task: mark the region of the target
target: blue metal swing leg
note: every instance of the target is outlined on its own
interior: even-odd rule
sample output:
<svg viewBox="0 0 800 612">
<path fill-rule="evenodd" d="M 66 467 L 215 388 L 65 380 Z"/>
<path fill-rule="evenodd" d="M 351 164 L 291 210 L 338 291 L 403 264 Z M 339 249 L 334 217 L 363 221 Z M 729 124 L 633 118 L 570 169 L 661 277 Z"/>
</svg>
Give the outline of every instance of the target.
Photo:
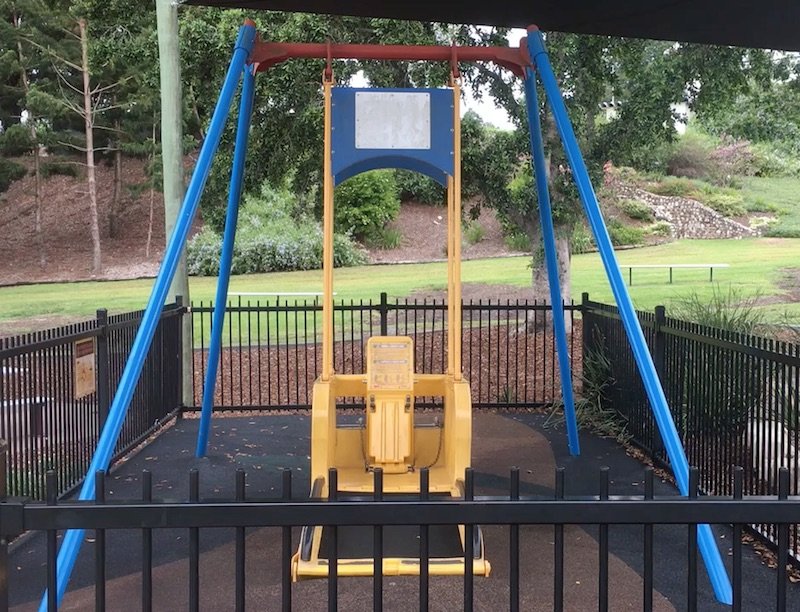
<svg viewBox="0 0 800 612">
<path fill-rule="evenodd" d="M 535 77 L 532 71 L 527 70 L 525 77 L 525 89 L 533 167 L 537 187 L 538 205 L 552 309 L 553 332 L 556 343 L 569 448 L 572 456 L 580 455 L 580 448 L 565 327 L 563 304 L 558 274 L 558 265 L 551 205 L 549 195 L 536 88 Z"/>
<path fill-rule="evenodd" d="M 208 362 L 203 389 L 202 408 L 196 450 L 196 457 L 202 457 L 206 454 L 217 374 L 221 349 L 222 335 L 232 262 L 234 244 L 244 177 L 250 123 L 253 105 L 255 86 L 255 77 L 252 67 L 245 67 L 243 81 L 235 147 L 230 183 L 228 203 L 220 261 L 219 274 L 212 323 Z"/>
<path fill-rule="evenodd" d="M 169 288 L 173 278 L 205 185 L 214 155 L 218 146 L 236 88 L 244 66 L 251 52 L 256 36 L 255 26 L 245 25 L 240 28 L 235 45 L 232 59 L 204 142 L 184 199 L 178 219 L 166 249 L 163 260 L 135 338 L 107 419 L 98 441 L 98 445 L 89 467 L 79 494 L 78 500 L 92 500 L 95 495 L 95 472 L 107 469 L 152 341 Z M 56 600 L 60 605 L 83 540 L 84 529 L 66 531 L 57 559 L 57 587 Z M 45 612 L 48 607 L 48 593 L 44 592 L 39 612 Z"/>
<path fill-rule="evenodd" d="M 631 347 L 640 373 L 681 494 L 688 495 L 689 485 L 689 465 L 649 351 L 632 302 L 628 293 L 594 192 L 569 119 L 564 102 L 546 52 L 541 34 L 536 27 L 531 27 L 528 33 L 528 51 L 542 82 L 588 219 Z M 698 525 L 698 544 L 716 597 L 720 602 L 730 605 L 732 601 L 732 588 L 717 545 L 709 525 Z"/>
</svg>

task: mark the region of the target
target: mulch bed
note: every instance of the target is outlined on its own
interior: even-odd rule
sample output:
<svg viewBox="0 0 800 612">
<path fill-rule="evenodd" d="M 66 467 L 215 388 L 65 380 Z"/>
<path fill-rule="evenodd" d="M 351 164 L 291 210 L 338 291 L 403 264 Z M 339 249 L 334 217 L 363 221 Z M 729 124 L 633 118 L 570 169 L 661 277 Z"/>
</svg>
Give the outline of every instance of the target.
<svg viewBox="0 0 800 612">
<path fill-rule="evenodd" d="M 561 400 L 561 388 L 552 333 L 505 324 L 466 329 L 463 333 L 463 371 L 471 385 L 473 403 L 509 406 L 521 403 L 548 404 Z M 298 344 L 290 343 L 271 347 L 223 348 L 214 403 L 219 406 L 271 406 L 310 405 L 313 381 L 318 377 L 322 356 L 320 344 Z M 447 340 L 443 331 L 416 333 L 415 352 L 416 371 L 422 373 L 443 372 L 447 359 Z M 337 342 L 334 346 L 334 368 L 339 373 L 360 373 L 365 371 L 363 345 L 359 339 L 352 342 Z M 573 387 L 579 393 L 582 379 L 581 328 L 579 319 L 567 340 L 572 356 Z M 194 369 L 195 405 L 200 405 L 207 351 L 196 350 L 194 354 Z"/>
</svg>

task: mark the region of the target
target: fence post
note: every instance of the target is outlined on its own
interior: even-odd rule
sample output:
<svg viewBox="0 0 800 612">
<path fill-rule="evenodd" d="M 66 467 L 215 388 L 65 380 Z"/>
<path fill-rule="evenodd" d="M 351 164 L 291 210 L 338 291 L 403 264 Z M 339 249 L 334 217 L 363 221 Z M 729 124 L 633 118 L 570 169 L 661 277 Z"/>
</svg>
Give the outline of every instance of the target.
<svg viewBox="0 0 800 612">
<path fill-rule="evenodd" d="M 96 318 L 98 327 L 97 344 L 97 389 L 98 419 L 99 431 L 101 431 L 107 419 L 110 405 L 109 351 L 108 342 L 108 313 L 107 309 L 98 309 L 96 312 Z"/>
<path fill-rule="evenodd" d="M 380 297 L 379 314 L 380 312 L 380 333 L 383 337 L 388 335 L 388 297 L 386 292 L 381 292 Z"/>
<path fill-rule="evenodd" d="M 666 350 L 665 335 L 663 328 L 666 323 L 666 317 L 665 306 L 659 305 L 655 307 L 653 358 L 655 369 L 665 391 L 669 388 L 665 384 L 665 358 Z M 654 454 L 662 452 L 664 448 L 660 433 L 657 427 L 654 427 L 653 446 L 652 451 Z"/>
<path fill-rule="evenodd" d="M 580 309 L 582 321 L 582 348 L 584 364 L 591 347 L 591 326 L 588 322 L 588 317 L 590 310 L 589 301 L 590 301 L 588 292 L 583 292 L 581 298 L 581 307 Z"/>
<path fill-rule="evenodd" d="M 7 612 L 9 609 L 9 573 L 8 542 L 5 535 L 6 528 L 0 528 L 0 612 Z M 8 446 L 5 440 L 0 439 L 0 501 L 5 501 L 7 497 L 7 472 Z"/>
<path fill-rule="evenodd" d="M 182 408 L 178 412 L 176 418 L 178 420 L 182 419 L 185 406 L 184 379 L 184 340 L 183 336 L 184 326 L 184 318 L 188 316 L 191 322 L 191 314 L 189 314 L 189 309 L 184 306 L 184 299 L 182 295 L 175 295 L 175 306 L 181 313 L 177 330 L 177 342 L 175 347 L 177 350 L 177 375 L 176 379 L 179 385 L 179 389 L 177 394 L 178 404 L 175 408 Z M 192 388 L 192 396 L 195 394 Z M 193 347 L 192 349 L 192 359 L 193 357 Z"/>
</svg>

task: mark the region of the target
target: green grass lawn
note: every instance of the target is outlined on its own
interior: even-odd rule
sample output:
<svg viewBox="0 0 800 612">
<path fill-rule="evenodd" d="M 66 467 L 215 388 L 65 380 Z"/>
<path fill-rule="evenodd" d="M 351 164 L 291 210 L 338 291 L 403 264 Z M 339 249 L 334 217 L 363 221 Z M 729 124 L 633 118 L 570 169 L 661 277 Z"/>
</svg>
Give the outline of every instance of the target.
<svg viewBox="0 0 800 612">
<path fill-rule="evenodd" d="M 620 264 L 679 263 L 729 263 L 731 268 L 715 271 L 715 283 L 723 287 L 734 286 L 747 295 L 777 296 L 784 293 L 781 283 L 784 268 L 800 267 L 800 239 L 761 238 L 744 240 L 685 240 L 659 246 L 621 251 L 616 254 Z M 113 312 L 122 312 L 141 308 L 145 305 L 153 280 L 133 280 L 63 284 L 43 284 L 0 288 L 0 321 L 63 315 L 73 318 L 91 317 L 97 308 L 104 307 Z M 444 288 L 446 280 L 445 263 L 339 268 L 335 273 L 336 299 L 378 299 L 380 292 L 385 291 L 393 298 L 401 298 L 419 289 Z M 635 270 L 631 294 L 637 308 L 650 309 L 694 292 L 702 296 L 711 294 L 714 285 L 708 282 L 708 270 L 674 270 L 674 284 L 668 285 L 668 270 Z M 524 257 L 464 261 L 463 282 L 526 286 L 530 284 L 529 258 Z M 322 290 L 320 271 L 233 276 L 231 292 L 314 292 Z M 608 302 L 612 299 L 598 254 L 574 255 L 572 262 L 572 286 L 574 299 L 579 300 L 582 291 L 588 291 L 593 299 Z M 189 282 L 194 303 L 207 302 L 213 298 L 216 279 L 196 277 Z M 775 298 L 768 308 L 776 317 L 784 312 L 800 315 L 800 303 Z M 530 299 L 547 297 L 530 295 Z"/>
<path fill-rule="evenodd" d="M 762 212 L 777 213 L 779 222 L 768 230 L 768 235 L 775 236 L 800 238 L 800 178 L 786 177 L 773 178 L 761 177 L 747 177 L 742 179 L 742 186 L 741 191 L 745 199 L 745 205 L 748 210 Z"/>
</svg>

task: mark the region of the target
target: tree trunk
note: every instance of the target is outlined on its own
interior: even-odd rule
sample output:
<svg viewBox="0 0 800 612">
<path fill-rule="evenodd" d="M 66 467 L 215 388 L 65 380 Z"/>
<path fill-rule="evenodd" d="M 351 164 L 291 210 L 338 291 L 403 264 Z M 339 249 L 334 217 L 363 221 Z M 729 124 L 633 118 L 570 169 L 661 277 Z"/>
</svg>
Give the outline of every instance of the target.
<svg viewBox="0 0 800 612">
<path fill-rule="evenodd" d="M 35 118 L 29 114 L 28 119 L 30 126 L 31 143 L 34 161 L 34 187 L 35 209 L 35 230 L 37 245 L 40 257 L 40 268 L 44 270 L 46 263 L 46 258 L 42 228 L 42 222 L 41 171 L 39 146 L 36 128 Z M 18 56 L 20 65 L 20 74 L 21 80 L 26 97 L 30 90 L 30 85 L 25 66 L 22 44 L 18 40 L 17 45 Z M 13 18 L 14 26 L 20 28 L 20 17 L 14 14 Z"/>
<path fill-rule="evenodd" d="M 556 228 L 556 252 L 558 260 L 558 271 L 561 294 L 561 299 L 565 304 L 569 304 L 571 299 L 571 282 L 570 265 L 571 261 L 569 232 L 561 228 Z M 532 266 L 532 283 L 534 299 L 540 302 L 551 302 L 550 296 L 549 281 L 543 248 L 540 242 L 534 247 L 535 251 Z M 549 322 L 551 317 L 543 317 L 534 312 L 528 322 L 529 326 L 539 327 Z M 571 333 L 572 329 L 571 317 L 565 316 L 565 327 L 567 333 Z"/>
<path fill-rule="evenodd" d="M 151 175 L 150 184 L 150 192 L 149 213 L 148 228 L 145 253 L 146 258 L 149 258 L 151 249 L 153 228 L 154 212 L 155 186 L 155 178 Z M 150 163 L 152 169 L 153 160 L 154 160 L 156 148 L 156 129 L 157 125 L 154 118 L 152 129 L 152 150 L 150 154 Z"/>
<path fill-rule="evenodd" d="M 88 37 L 86 20 L 81 17 L 78 21 L 82 54 L 82 61 L 81 65 L 83 81 L 84 112 L 86 147 L 87 181 L 89 197 L 91 232 L 93 247 L 93 264 L 92 271 L 95 276 L 101 272 L 101 247 L 98 216 L 97 196 L 93 136 L 93 110 L 92 106 L 88 54 Z"/>
<path fill-rule="evenodd" d="M 122 164 L 122 157 L 119 139 L 117 139 L 114 154 L 114 174 L 112 198 L 109 208 L 108 216 L 109 230 L 109 235 L 112 239 L 117 236 L 117 218 L 121 196 L 122 186 L 121 170 Z M 115 126 L 117 134 L 119 134 L 120 128 L 119 121 L 115 121 Z"/>
</svg>

